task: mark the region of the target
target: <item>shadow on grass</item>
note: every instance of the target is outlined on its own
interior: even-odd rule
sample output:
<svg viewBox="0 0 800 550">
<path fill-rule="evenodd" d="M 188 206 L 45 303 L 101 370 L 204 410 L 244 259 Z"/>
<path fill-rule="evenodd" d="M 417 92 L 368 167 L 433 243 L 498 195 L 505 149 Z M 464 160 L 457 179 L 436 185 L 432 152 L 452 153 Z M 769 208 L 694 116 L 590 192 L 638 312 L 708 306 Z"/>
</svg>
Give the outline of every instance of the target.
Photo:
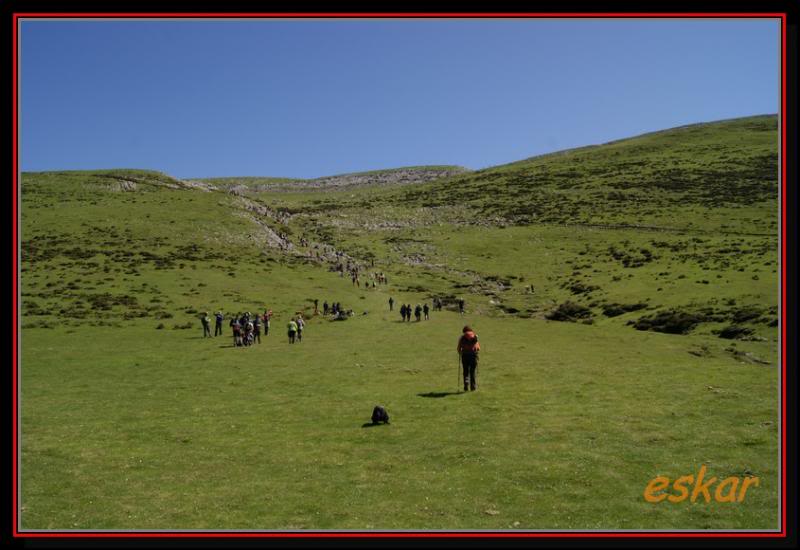
<svg viewBox="0 0 800 550">
<path fill-rule="evenodd" d="M 416 395 L 420 397 L 431 398 L 440 398 L 453 395 L 461 395 L 467 392 L 457 391 L 452 392 L 434 392 L 420 393 Z"/>
<path fill-rule="evenodd" d="M 387 424 L 379 423 L 374 423 L 369 422 L 362 424 L 361 428 L 368 428 L 375 427 L 385 425 Z"/>
</svg>

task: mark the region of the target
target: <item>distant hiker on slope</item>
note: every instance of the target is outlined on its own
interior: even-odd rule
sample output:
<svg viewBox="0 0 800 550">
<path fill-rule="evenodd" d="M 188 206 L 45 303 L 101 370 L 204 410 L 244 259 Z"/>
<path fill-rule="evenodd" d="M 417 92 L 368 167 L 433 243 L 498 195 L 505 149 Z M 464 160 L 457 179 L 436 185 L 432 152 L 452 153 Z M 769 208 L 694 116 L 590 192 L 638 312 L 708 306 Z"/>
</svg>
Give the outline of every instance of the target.
<svg viewBox="0 0 800 550">
<path fill-rule="evenodd" d="M 297 338 L 298 342 L 302 342 L 302 334 L 304 329 L 305 323 L 302 317 L 302 315 L 298 315 L 296 323 L 297 327 Z"/>
<path fill-rule="evenodd" d="M 254 317 L 253 325 L 254 331 L 254 341 L 257 341 L 260 345 L 261 341 L 262 320 L 261 316 L 256 313 Z"/>
<path fill-rule="evenodd" d="M 236 345 L 237 331 L 235 327 L 239 315 L 238 311 L 237 314 L 231 317 L 229 324 L 232 330 L 234 339 L 234 346 Z"/>
<path fill-rule="evenodd" d="M 242 346 L 242 327 L 237 317 L 232 320 L 232 326 L 234 341 L 234 346 L 237 347 Z"/>
<path fill-rule="evenodd" d="M 425 320 L 429 320 L 429 313 L 430 309 L 427 303 L 426 302 L 423 306 L 423 310 L 424 318 Z"/>
<path fill-rule="evenodd" d="M 265 312 L 262 318 L 263 321 L 264 333 L 265 338 L 269 333 L 270 323 L 272 315 L 272 311 L 270 308 L 269 310 L 265 310 Z"/>
<path fill-rule="evenodd" d="M 464 308 L 465 302 L 463 298 L 459 298 L 458 300 L 459 310 L 460 314 L 463 316 L 465 312 L 464 313 Z"/>
<path fill-rule="evenodd" d="M 253 341 L 254 325 L 248 314 L 245 326 L 245 337 L 244 341 L 246 346 L 252 345 Z"/>
<path fill-rule="evenodd" d="M 295 343 L 295 336 L 297 332 L 297 323 L 293 317 L 287 325 L 289 342 L 291 344 Z"/>
<path fill-rule="evenodd" d="M 393 309 L 394 300 L 391 296 L 388 301 L 389 303 L 390 312 L 394 310 Z"/>
<path fill-rule="evenodd" d="M 414 313 L 416 321 L 419 322 L 421 319 L 422 308 L 418 303 L 414 309 Z"/>
<path fill-rule="evenodd" d="M 478 363 L 478 355 L 480 350 L 480 346 L 477 336 L 469 326 L 464 326 L 462 330 L 462 334 L 458 341 L 457 347 L 457 351 L 460 357 L 463 370 L 463 375 L 464 391 L 472 390 L 476 391 L 476 371 Z"/>
<path fill-rule="evenodd" d="M 203 337 L 205 338 L 206 336 L 211 337 L 210 326 L 210 319 L 207 312 L 203 312 L 205 313 L 201 316 L 201 320 L 203 328 Z"/>
<path fill-rule="evenodd" d="M 215 312 L 215 332 L 214 336 L 222 335 L 223 333 L 222 323 L 224 319 L 224 317 L 221 311 Z"/>
</svg>

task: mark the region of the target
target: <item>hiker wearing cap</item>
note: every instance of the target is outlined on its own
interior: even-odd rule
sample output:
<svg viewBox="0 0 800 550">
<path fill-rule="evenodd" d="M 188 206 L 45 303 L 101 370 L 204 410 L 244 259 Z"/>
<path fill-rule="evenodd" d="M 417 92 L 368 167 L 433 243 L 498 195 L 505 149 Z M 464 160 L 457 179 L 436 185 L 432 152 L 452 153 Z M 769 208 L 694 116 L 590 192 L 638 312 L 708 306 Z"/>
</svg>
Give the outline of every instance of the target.
<svg viewBox="0 0 800 550">
<path fill-rule="evenodd" d="M 291 344 L 295 343 L 295 336 L 297 332 L 297 323 L 293 317 L 287 325 L 289 342 Z"/>
<path fill-rule="evenodd" d="M 470 326 L 464 326 L 457 345 L 457 351 L 460 357 L 463 371 L 463 375 L 464 391 L 476 391 L 476 372 L 480 347 L 477 336 Z"/>
<path fill-rule="evenodd" d="M 222 335 L 223 331 L 222 327 L 222 323 L 224 319 L 224 317 L 221 311 L 215 312 L 215 332 L 214 336 Z"/>
<path fill-rule="evenodd" d="M 206 336 L 211 337 L 210 326 L 210 319 L 207 312 L 203 312 L 205 313 L 201 316 L 201 320 L 203 327 L 203 337 L 205 338 Z"/>
</svg>

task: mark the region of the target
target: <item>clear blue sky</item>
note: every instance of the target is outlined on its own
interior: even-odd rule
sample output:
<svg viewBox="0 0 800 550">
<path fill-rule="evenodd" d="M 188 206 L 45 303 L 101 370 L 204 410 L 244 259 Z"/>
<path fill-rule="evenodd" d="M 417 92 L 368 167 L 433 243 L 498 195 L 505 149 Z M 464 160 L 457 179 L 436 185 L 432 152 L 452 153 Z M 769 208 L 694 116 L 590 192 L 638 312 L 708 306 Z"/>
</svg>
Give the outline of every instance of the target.
<svg viewBox="0 0 800 550">
<path fill-rule="evenodd" d="M 690 123 L 779 112 L 779 22 L 770 20 L 571 20 L 219 21 L 26 21 L 21 26 L 21 164 L 24 171 L 128 167 L 160 170 L 178 177 L 253 176 L 311 177 L 407 165 L 455 164 L 478 169 L 548 152 L 607 141 Z"/>
</svg>

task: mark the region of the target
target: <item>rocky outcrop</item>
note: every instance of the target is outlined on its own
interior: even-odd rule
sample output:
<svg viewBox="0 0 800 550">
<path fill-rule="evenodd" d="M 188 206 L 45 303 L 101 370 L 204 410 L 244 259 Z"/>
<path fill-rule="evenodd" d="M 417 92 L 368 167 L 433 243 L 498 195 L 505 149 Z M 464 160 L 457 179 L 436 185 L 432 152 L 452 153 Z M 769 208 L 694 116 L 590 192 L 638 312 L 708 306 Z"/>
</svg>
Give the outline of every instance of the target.
<svg viewBox="0 0 800 550">
<path fill-rule="evenodd" d="M 305 181 L 301 186 L 315 189 L 324 188 L 335 188 L 374 185 L 382 186 L 391 185 L 403 185 L 420 183 L 453 176 L 468 172 L 466 168 L 456 167 L 442 169 L 426 168 L 417 168 L 399 169 L 365 173 L 347 174 L 336 176 L 323 177 Z"/>
<path fill-rule="evenodd" d="M 329 176 L 312 179 L 300 179 L 259 182 L 257 178 L 227 178 L 224 183 L 215 182 L 216 188 L 241 197 L 248 191 L 268 191 L 339 190 L 345 188 L 371 186 L 391 186 L 421 183 L 466 173 L 471 171 L 465 168 L 456 166 L 438 167 L 422 167 L 403 168 Z"/>
</svg>

